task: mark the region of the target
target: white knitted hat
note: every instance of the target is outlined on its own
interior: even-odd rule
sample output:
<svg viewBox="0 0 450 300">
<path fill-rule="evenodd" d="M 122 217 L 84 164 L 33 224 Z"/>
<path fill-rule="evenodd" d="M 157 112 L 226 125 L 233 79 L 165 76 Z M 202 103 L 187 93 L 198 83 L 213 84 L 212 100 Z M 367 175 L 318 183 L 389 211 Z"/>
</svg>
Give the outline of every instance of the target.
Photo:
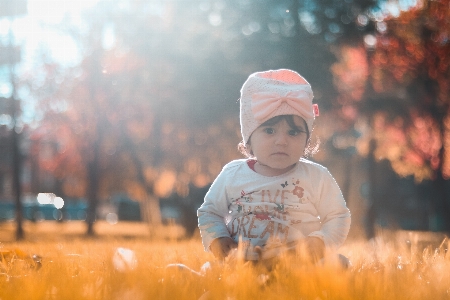
<svg viewBox="0 0 450 300">
<path fill-rule="evenodd" d="M 313 94 L 310 84 L 300 75 L 294 71 L 286 69 L 279 69 L 253 73 L 249 77 L 241 88 L 240 109 L 240 116 L 241 132 L 244 144 L 246 144 L 254 130 L 266 121 L 276 116 L 283 115 L 297 115 L 303 118 L 306 122 L 310 134 L 315 117 L 318 116 L 318 108 L 316 104 L 312 104 Z"/>
</svg>

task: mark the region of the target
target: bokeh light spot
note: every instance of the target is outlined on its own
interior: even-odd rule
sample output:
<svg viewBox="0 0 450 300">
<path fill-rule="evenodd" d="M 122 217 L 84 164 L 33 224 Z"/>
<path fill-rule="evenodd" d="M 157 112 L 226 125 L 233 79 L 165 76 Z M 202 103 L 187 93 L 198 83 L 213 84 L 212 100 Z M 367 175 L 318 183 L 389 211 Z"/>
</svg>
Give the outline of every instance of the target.
<svg viewBox="0 0 450 300">
<path fill-rule="evenodd" d="M 63 208 L 64 204 L 64 200 L 60 197 L 55 197 L 53 201 L 54 206 L 58 209 L 59 209 Z"/>
<path fill-rule="evenodd" d="M 211 12 L 208 17 L 209 23 L 213 26 L 218 26 L 222 24 L 222 18 L 221 14 L 216 12 Z"/>
<path fill-rule="evenodd" d="M 375 48 L 377 42 L 377 38 L 373 35 L 369 34 L 365 36 L 364 39 L 365 46 L 368 48 Z"/>
</svg>

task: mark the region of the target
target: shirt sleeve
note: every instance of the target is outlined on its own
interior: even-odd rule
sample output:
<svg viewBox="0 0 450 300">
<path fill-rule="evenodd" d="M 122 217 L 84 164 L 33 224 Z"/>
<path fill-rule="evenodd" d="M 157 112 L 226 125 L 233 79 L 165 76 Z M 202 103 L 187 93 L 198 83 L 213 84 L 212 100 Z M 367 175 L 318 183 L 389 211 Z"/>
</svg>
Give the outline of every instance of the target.
<svg viewBox="0 0 450 300">
<path fill-rule="evenodd" d="M 226 184 L 228 176 L 228 171 L 225 167 L 215 180 L 211 186 L 205 197 L 204 202 L 197 211 L 198 221 L 198 225 L 199 227 L 203 245 L 206 251 L 210 251 L 210 246 L 213 240 L 222 237 L 231 237 L 225 222 L 225 219 L 228 214 L 228 202 L 226 190 Z"/>
<path fill-rule="evenodd" d="M 310 233 L 309 236 L 320 237 L 324 242 L 326 247 L 330 248 L 331 247 L 336 248 L 341 246 L 345 242 L 350 228 L 351 220 L 351 215 L 340 189 L 332 175 L 326 169 L 320 181 L 318 193 L 319 198 L 316 204 L 316 208 L 320 217 L 322 225 L 320 230 Z"/>
</svg>

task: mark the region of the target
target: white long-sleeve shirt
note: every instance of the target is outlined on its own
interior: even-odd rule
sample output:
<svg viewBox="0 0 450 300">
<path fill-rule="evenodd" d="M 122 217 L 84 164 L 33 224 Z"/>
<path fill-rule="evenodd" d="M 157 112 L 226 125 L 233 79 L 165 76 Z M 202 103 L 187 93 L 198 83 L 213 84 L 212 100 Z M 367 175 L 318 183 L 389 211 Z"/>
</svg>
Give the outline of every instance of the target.
<svg viewBox="0 0 450 300">
<path fill-rule="evenodd" d="M 326 247 L 339 247 L 346 239 L 350 226 L 350 213 L 340 190 L 335 180 L 325 167 L 302 158 L 291 171 L 278 176 L 268 177 L 257 173 L 249 167 L 245 159 L 231 161 L 222 170 L 213 183 L 205 197 L 204 202 L 198 210 L 198 221 L 204 247 L 208 251 L 213 240 L 222 237 L 231 237 L 235 242 L 245 243 L 246 259 L 258 259 L 258 254 L 252 250 L 256 246 L 260 246 L 267 250 L 292 244 L 307 236 L 320 237 L 324 242 Z"/>
</svg>

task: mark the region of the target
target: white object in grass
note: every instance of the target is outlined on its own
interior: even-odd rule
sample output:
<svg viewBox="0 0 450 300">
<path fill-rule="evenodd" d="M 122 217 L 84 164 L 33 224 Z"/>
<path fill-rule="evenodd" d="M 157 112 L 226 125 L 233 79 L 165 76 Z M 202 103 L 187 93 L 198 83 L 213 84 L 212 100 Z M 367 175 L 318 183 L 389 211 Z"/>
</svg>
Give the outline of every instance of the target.
<svg viewBox="0 0 450 300">
<path fill-rule="evenodd" d="M 134 251 L 130 250 L 131 249 L 122 248 L 118 247 L 120 248 L 117 248 L 114 254 L 112 259 L 113 265 L 116 270 L 121 272 L 125 272 L 131 270 L 132 270 L 136 267 L 137 263 L 136 255 L 135 255 Z"/>
</svg>

